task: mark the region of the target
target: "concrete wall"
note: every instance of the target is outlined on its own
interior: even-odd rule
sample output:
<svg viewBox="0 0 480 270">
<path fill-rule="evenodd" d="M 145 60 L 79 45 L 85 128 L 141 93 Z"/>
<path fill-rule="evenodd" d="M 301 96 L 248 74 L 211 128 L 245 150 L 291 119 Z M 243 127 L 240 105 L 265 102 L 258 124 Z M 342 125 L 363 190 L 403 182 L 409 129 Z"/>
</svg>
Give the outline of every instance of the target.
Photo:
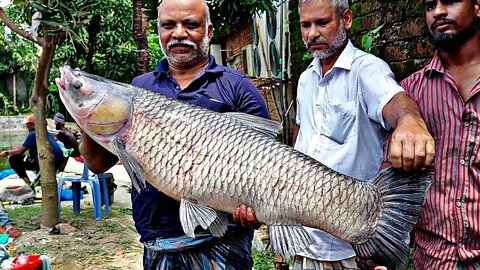
<svg viewBox="0 0 480 270">
<path fill-rule="evenodd" d="M 27 116 L 0 116 L 0 149 L 14 147 L 22 144 L 24 141 L 28 133 L 26 126 L 22 122 Z M 55 125 L 53 119 L 47 119 L 47 130 L 52 134 L 56 135 Z M 66 123 L 66 127 L 70 129 L 74 134 L 81 131 L 75 123 Z"/>
</svg>

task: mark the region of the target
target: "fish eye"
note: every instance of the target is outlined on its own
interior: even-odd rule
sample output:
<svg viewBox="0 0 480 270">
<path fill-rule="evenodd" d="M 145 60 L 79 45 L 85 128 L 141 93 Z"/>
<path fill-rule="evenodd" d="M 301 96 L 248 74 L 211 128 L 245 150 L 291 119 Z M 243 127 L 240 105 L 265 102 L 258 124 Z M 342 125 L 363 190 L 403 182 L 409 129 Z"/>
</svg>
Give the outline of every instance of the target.
<svg viewBox="0 0 480 270">
<path fill-rule="evenodd" d="M 77 81 L 74 82 L 73 86 L 75 90 L 79 90 L 82 86 L 83 85 L 82 82 L 81 82 L 77 80 Z"/>
</svg>

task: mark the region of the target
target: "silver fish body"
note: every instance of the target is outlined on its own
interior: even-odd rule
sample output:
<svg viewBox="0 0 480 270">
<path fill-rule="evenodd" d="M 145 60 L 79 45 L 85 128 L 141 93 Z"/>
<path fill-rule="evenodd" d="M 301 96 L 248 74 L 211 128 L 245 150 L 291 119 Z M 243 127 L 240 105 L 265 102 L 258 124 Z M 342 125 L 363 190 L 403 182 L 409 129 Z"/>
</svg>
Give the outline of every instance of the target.
<svg viewBox="0 0 480 270">
<path fill-rule="evenodd" d="M 270 226 L 270 236 L 274 251 L 284 256 L 290 256 L 308 246 L 311 240 L 300 225 L 321 229 L 353 244 L 358 256 L 365 260 L 368 266 L 384 265 L 391 269 L 407 269 L 408 235 L 414 224 L 421 209 L 429 180 L 425 175 L 404 174 L 388 168 L 370 181 L 362 181 L 337 173 L 313 159 L 281 143 L 271 136 L 252 128 L 233 116 L 217 113 L 195 106 L 167 98 L 154 92 L 117 83 L 65 67 L 61 69 L 62 79 L 57 79 L 62 100 L 77 123 L 94 139 L 119 156 L 130 172 L 134 184 L 137 179 L 144 179 L 166 195 L 182 202 L 181 213 L 182 226 L 188 235 L 192 235 L 197 224 L 210 229 L 214 235 L 221 236 L 227 228 L 221 214 L 215 215 L 216 211 L 232 213 L 239 205 L 245 204 L 253 207 L 258 220 Z"/>
</svg>

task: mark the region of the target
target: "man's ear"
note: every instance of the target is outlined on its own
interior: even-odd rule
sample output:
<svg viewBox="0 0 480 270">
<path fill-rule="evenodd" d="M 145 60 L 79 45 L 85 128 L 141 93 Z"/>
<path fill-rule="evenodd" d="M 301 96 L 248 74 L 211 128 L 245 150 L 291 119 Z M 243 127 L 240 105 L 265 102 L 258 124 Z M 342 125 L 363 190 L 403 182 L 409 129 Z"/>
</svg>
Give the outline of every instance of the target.
<svg viewBox="0 0 480 270">
<path fill-rule="evenodd" d="M 351 28 L 353 20 L 353 15 L 352 10 L 348 9 L 346 9 L 343 14 L 342 17 L 344 23 L 344 27 L 347 31 L 348 30 Z"/>
<path fill-rule="evenodd" d="M 208 29 L 208 34 L 209 42 L 212 38 L 213 34 L 213 24 L 209 24 Z"/>
</svg>

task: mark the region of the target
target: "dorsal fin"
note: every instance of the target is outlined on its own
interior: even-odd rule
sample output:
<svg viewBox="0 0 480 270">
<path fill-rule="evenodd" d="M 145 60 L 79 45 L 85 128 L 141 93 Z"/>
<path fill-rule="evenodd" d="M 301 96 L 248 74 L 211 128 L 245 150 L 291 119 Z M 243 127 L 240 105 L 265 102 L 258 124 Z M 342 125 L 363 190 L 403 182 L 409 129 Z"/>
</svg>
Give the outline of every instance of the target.
<svg viewBox="0 0 480 270">
<path fill-rule="evenodd" d="M 229 116 L 234 118 L 242 123 L 246 126 L 252 129 L 278 139 L 282 136 L 283 126 L 279 122 L 261 117 L 244 113 L 238 112 L 226 112 Z"/>
</svg>

